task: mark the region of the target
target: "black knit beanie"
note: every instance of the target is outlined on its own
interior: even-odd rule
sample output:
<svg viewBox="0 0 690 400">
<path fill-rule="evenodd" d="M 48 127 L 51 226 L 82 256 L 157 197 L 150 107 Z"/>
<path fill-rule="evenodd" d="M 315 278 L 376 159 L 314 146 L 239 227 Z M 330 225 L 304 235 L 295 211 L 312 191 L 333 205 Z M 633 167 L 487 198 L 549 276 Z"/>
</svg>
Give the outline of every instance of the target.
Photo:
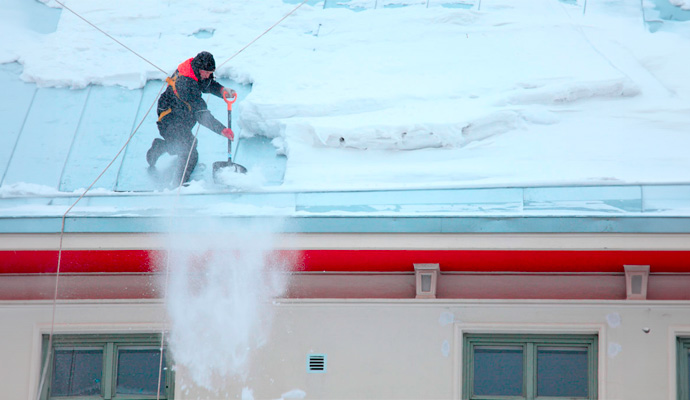
<svg viewBox="0 0 690 400">
<path fill-rule="evenodd" d="M 192 66 L 195 70 L 214 71 L 216 67 L 214 58 L 212 54 L 206 51 L 202 51 L 194 57 L 192 62 Z"/>
</svg>

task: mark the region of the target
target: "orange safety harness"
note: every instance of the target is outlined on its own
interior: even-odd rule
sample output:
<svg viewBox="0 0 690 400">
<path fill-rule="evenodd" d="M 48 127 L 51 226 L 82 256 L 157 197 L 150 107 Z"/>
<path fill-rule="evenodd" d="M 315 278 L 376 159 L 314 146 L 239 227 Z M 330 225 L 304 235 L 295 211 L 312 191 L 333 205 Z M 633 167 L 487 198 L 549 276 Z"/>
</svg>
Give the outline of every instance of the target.
<svg viewBox="0 0 690 400">
<path fill-rule="evenodd" d="M 190 104 L 180 98 L 176 86 L 176 82 L 179 76 L 181 75 L 198 81 L 198 79 L 194 73 L 191 66 L 192 58 L 190 58 L 179 65 L 176 72 L 174 73 L 172 77 L 167 77 L 166 81 L 171 88 L 172 86 L 173 91 L 177 98 L 185 104 L 188 108 L 191 113 L 192 109 Z M 172 108 L 168 108 L 160 113 L 158 120 L 159 122 L 166 116 L 172 112 Z"/>
</svg>

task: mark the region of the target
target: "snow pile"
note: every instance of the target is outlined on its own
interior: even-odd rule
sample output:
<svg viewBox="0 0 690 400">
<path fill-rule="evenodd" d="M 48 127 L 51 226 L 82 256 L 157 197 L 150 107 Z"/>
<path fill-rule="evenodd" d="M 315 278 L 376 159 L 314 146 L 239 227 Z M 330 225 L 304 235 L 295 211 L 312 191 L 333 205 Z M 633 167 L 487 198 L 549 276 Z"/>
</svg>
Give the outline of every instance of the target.
<svg viewBox="0 0 690 400">
<path fill-rule="evenodd" d="M 65 9 L 53 34 L 21 36 L 20 40 L 0 42 L 0 62 L 18 61 L 25 67 L 21 78 L 46 86 L 83 87 L 91 83 L 141 88 L 149 79 L 162 79 L 182 61 L 205 49 L 216 55 L 219 76 L 254 85 L 250 94 L 236 106 L 241 136 L 262 135 L 273 139 L 278 151 L 289 156 L 283 187 L 289 190 L 368 189 L 382 185 L 452 187 L 487 185 L 503 185 L 690 182 L 689 134 L 687 56 L 690 52 L 690 22 L 667 21 L 653 34 L 645 23 L 655 11 L 655 3 L 624 0 L 579 1 L 535 0 L 464 1 L 471 9 L 446 7 L 461 1 L 394 1 L 357 0 L 346 4 L 363 7 L 359 13 L 347 8 L 323 8 L 323 2 L 308 2 L 267 33 L 267 29 L 296 7 L 295 1 L 267 0 L 257 2 L 217 0 L 174 2 L 161 0 L 100 3 L 89 0 L 70 0 L 67 6 L 146 58 L 145 62 Z M 687 0 L 673 0 L 673 6 L 688 8 Z M 54 0 L 46 0 L 49 6 L 60 7 Z"/>
<path fill-rule="evenodd" d="M 265 180 L 259 169 L 251 170 L 244 174 L 237 172 L 236 171 L 234 166 L 229 166 L 218 170 L 214 176 L 214 179 L 220 184 L 239 190 L 255 190 L 260 188 Z"/>
<path fill-rule="evenodd" d="M 679 7 L 684 10 L 690 10 L 690 1 L 684 0 L 669 0 L 670 3 L 674 6 Z"/>
<path fill-rule="evenodd" d="M 21 182 L 9 185 L 4 185 L 0 187 L 0 198 L 26 197 L 35 196 L 53 196 L 61 194 L 57 189 L 41 185 Z"/>
</svg>

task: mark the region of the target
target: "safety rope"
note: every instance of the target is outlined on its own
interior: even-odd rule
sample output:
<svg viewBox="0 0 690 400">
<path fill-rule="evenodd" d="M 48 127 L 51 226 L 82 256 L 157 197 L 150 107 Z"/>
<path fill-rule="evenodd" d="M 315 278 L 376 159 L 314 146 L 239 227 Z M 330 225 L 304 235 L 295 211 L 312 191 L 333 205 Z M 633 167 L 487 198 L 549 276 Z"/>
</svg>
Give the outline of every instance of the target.
<svg viewBox="0 0 690 400">
<path fill-rule="evenodd" d="M 91 26 L 112 40 L 137 56 L 160 71 L 167 75 L 168 75 L 166 71 L 159 67 L 149 60 L 138 53 L 115 38 L 95 25 L 67 6 L 59 0 L 54 0 L 54 1 Z"/>
<path fill-rule="evenodd" d="M 275 23 L 263 32 L 234 54 L 220 64 L 217 68 L 221 67 L 239 54 L 278 25 L 284 20 L 295 12 L 309 0 L 304 0 L 294 8 L 288 13 Z"/>
<path fill-rule="evenodd" d="M 95 179 L 84 191 L 75 202 L 71 204 L 61 217 L 61 227 L 59 239 L 58 257 L 52 307 L 52 311 L 51 324 L 47 347 L 48 354 L 43 367 L 39 384 L 37 398 L 40 399 L 51 358 L 52 350 L 52 344 L 54 333 L 57 299 L 59 287 L 59 280 L 63 249 L 63 242 L 67 215 L 85 196 L 108 170 L 127 147 L 136 133 L 148 116 L 165 86 L 162 85 L 155 99 L 139 123 L 132 132 L 124 144 L 109 163 Z"/>
<path fill-rule="evenodd" d="M 59 291 L 59 283 L 62 258 L 66 218 L 69 213 L 86 195 L 114 163 L 127 147 L 155 105 L 165 86 L 163 85 L 146 113 L 115 156 L 94 180 L 74 202 L 68 208 L 61 217 L 61 225 L 53 300 L 52 305 L 51 325 L 46 350 L 47 352 L 42 370 L 37 393 L 37 399 L 40 400 L 52 355 L 52 346 L 56 319 L 57 299 Z M 168 76 L 167 72 L 155 64 L 92 23 L 59 0 L 54 1 L 61 6 L 121 46 Z M 265 35 L 307 2 L 309 0 L 303 0 L 300 4 L 230 57 L 221 63 L 219 67 L 227 63 Z M 160 400 L 161 378 L 163 371 L 163 349 L 165 337 L 165 327 L 161 332 L 160 352 L 158 378 L 158 387 L 155 399 Z M 200 126 L 197 127 L 192 146 L 188 155 L 182 175 L 180 184 L 177 189 L 175 208 L 180 195 L 181 186 L 188 169 L 193 149 L 196 142 Z M 167 262 L 163 301 L 167 300 L 170 275 L 170 260 L 168 256 Z"/>
<path fill-rule="evenodd" d="M 167 314 L 164 314 L 163 328 L 161 330 L 159 350 L 160 351 L 159 360 L 158 381 L 157 385 L 156 400 L 160 400 L 161 382 L 161 377 L 163 372 L 164 347 L 167 322 Z M 192 152 L 196 144 L 198 133 L 200 129 L 200 125 L 198 123 L 192 144 L 186 160 L 185 166 L 176 191 L 175 201 L 173 203 L 171 210 L 175 210 L 177 207 L 181 193 L 181 189 L 183 185 L 185 176 L 190 162 Z M 166 259 L 165 277 L 163 291 L 163 304 L 167 304 L 171 264 L 169 255 Z M 173 222 L 171 217 L 169 231 L 171 231 Z M 207 103 L 210 96 L 210 93 L 206 99 Z"/>
<path fill-rule="evenodd" d="M 235 53 L 217 66 L 218 69 L 231 60 L 273 29 L 307 2 L 309 0 L 303 0 L 303 1 L 275 23 Z M 189 154 L 188 154 L 184 169 L 177 190 L 176 200 L 172 208 L 176 207 L 180 194 L 181 188 L 188 169 L 192 153 L 197 140 L 200 124 L 197 127 Z M 156 400 L 160 400 L 160 383 L 163 370 L 163 350 L 165 334 L 165 329 L 161 329 L 161 333 L 159 366 L 158 377 L 159 375 Z M 166 260 L 166 271 L 165 282 L 163 292 L 163 298 L 164 304 L 167 303 L 170 275 L 170 257 L 168 256 Z M 207 95 L 206 103 L 211 95 Z M 167 322 L 167 316 L 165 318 Z"/>
</svg>

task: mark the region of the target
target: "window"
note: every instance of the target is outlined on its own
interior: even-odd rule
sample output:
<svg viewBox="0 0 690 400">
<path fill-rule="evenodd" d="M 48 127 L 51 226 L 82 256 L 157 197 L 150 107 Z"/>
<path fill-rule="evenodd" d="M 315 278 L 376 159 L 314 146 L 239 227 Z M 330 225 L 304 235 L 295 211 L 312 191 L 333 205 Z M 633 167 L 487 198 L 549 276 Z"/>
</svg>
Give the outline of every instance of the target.
<svg viewBox="0 0 690 400">
<path fill-rule="evenodd" d="M 677 391 L 679 400 L 690 400 L 690 337 L 679 337 L 677 340 L 677 377 L 678 387 Z"/>
<path fill-rule="evenodd" d="M 149 335 L 53 335 L 52 348 L 48 351 L 48 335 L 43 336 L 43 347 L 44 361 L 48 358 L 48 367 L 41 394 L 41 400 L 58 399 L 76 399 L 132 400 L 163 399 L 171 400 L 173 396 L 173 378 L 170 358 L 164 350 L 163 355 L 163 369 L 159 375 L 161 356 L 160 345 L 161 335 L 151 334 Z"/>
<path fill-rule="evenodd" d="M 463 399 L 526 399 L 597 399 L 597 335 L 518 335 L 496 334 L 466 334 L 464 338 L 463 355 Z"/>
</svg>

